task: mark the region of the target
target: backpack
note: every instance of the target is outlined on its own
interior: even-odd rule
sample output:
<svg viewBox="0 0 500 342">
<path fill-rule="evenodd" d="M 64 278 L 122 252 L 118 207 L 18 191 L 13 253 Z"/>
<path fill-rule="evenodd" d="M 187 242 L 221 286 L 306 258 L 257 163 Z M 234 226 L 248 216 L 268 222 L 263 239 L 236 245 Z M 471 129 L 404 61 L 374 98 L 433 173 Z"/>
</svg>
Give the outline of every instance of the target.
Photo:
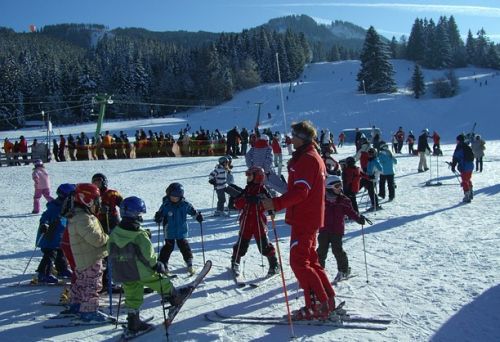
<svg viewBox="0 0 500 342">
<path fill-rule="evenodd" d="M 468 162 L 470 162 L 474 161 L 474 155 L 472 150 L 471 147 L 466 144 L 463 145 L 464 160 Z"/>
</svg>

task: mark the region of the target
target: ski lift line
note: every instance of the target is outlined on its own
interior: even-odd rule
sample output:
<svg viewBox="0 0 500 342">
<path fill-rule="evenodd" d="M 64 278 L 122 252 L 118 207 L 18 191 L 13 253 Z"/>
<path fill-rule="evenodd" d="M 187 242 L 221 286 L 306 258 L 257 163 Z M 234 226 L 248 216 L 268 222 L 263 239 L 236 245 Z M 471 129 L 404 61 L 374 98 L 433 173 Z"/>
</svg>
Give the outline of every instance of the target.
<svg viewBox="0 0 500 342">
<path fill-rule="evenodd" d="M 125 101 L 115 100 L 116 105 L 117 104 L 138 105 L 145 105 L 154 106 L 167 107 L 188 108 L 211 108 L 232 109 L 242 109 L 242 107 L 225 106 L 215 105 L 201 105 L 199 104 L 195 105 L 173 104 L 152 103 L 144 102 L 137 102 Z"/>
<path fill-rule="evenodd" d="M 0 103 L 0 105 L 31 105 L 50 104 L 69 103 L 78 103 L 81 101 L 77 100 L 73 100 L 71 101 L 53 101 L 35 102 L 14 102 L 4 103 Z"/>
<path fill-rule="evenodd" d="M 42 115 L 42 112 L 38 112 L 36 113 L 28 114 L 24 115 L 20 115 L 12 117 L 0 119 L 0 122 L 3 121 L 13 120 L 17 118 L 18 117 L 24 118 L 38 116 Z M 44 114 L 56 112 L 61 112 L 65 110 L 77 108 L 82 107 L 88 105 L 86 104 L 82 104 L 84 105 L 71 106 L 63 108 L 51 110 L 43 110 Z"/>
<path fill-rule="evenodd" d="M 91 96 L 95 96 L 98 94 L 94 93 L 83 93 L 81 94 L 75 94 L 61 95 L 61 97 L 65 98 L 70 97 L 74 97 Z M 32 99 L 37 99 L 39 98 L 44 99 L 52 97 L 52 95 L 42 95 L 38 96 L 23 96 L 24 99 L 29 99 L 32 101 L 36 101 Z"/>
</svg>

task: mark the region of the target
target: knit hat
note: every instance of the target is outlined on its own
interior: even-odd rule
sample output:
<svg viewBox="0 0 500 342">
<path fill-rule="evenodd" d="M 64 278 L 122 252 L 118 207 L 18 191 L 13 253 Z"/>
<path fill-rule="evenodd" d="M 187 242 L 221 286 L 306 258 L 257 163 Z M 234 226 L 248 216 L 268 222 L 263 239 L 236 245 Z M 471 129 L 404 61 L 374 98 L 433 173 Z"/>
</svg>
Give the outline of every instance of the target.
<svg viewBox="0 0 500 342">
<path fill-rule="evenodd" d="M 456 140 L 460 142 L 464 142 L 465 140 L 465 136 L 463 134 L 459 134 L 456 138 Z"/>
</svg>

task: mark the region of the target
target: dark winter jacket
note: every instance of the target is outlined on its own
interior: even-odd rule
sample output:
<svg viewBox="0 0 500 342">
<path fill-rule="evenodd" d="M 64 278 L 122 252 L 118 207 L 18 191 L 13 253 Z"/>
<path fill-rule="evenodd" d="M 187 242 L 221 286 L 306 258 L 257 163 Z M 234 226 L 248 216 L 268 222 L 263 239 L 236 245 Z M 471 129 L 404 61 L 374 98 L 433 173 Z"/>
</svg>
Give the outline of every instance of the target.
<svg viewBox="0 0 500 342">
<path fill-rule="evenodd" d="M 325 204 L 325 222 L 324 227 L 320 228 L 320 232 L 326 230 L 329 232 L 340 235 L 344 235 L 345 230 L 344 217 L 347 216 L 351 219 L 357 221 L 361 220 L 359 214 L 354 211 L 351 200 L 343 194 L 337 195 L 339 196 L 334 196 L 327 194 Z"/>
<path fill-rule="evenodd" d="M 456 147 L 453 156 L 452 166 L 458 166 L 458 171 L 463 172 L 469 172 L 474 170 L 474 157 L 473 153 L 471 149 L 466 143 L 459 142 Z"/>
<path fill-rule="evenodd" d="M 418 152 L 424 152 L 428 151 L 430 152 L 431 150 L 428 143 L 428 134 L 425 132 L 421 134 L 418 139 L 418 144 L 417 148 Z"/>
<path fill-rule="evenodd" d="M 45 224 L 49 226 L 48 232 L 46 233 L 40 241 L 37 246 L 41 248 L 54 249 L 60 248 L 60 244 L 62 235 L 66 227 L 67 219 L 60 215 L 63 202 L 60 198 L 57 198 L 47 203 L 47 209 L 43 212 L 39 222 L 40 222 L 40 225 Z M 40 229 L 38 229 L 36 240 L 38 242 L 40 238 L 41 234 Z"/>
<path fill-rule="evenodd" d="M 189 236 L 188 232 L 187 215 L 196 216 L 197 212 L 191 204 L 183 199 L 176 203 L 171 202 L 167 197 L 161 206 L 158 210 L 166 220 L 166 224 L 164 227 L 164 233 L 165 239 L 183 239 Z"/>
</svg>

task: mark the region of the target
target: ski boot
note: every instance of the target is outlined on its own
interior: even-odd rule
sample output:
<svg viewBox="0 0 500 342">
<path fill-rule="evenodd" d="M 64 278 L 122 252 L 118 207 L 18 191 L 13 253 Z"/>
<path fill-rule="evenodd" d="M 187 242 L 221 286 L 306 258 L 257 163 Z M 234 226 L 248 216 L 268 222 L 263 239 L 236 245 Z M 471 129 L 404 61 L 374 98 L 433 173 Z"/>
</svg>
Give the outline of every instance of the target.
<svg viewBox="0 0 500 342">
<path fill-rule="evenodd" d="M 232 263 L 231 261 L 231 269 L 235 275 L 236 277 L 240 276 L 240 267 L 239 263 L 233 261 Z"/>
<path fill-rule="evenodd" d="M 273 255 L 273 256 L 268 257 L 269 265 L 269 269 L 267 275 L 269 277 L 274 275 L 279 274 L 280 270 L 278 262 L 276 256 Z"/>
<path fill-rule="evenodd" d="M 176 306 L 180 305 L 185 298 L 190 292 L 191 291 L 191 287 L 189 286 L 185 286 L 187 287 L 182 287 L 177 289 L 173 287 L 170 294 L 164 297 L 164 300 L 168 302 L 171 306 Z"/>
<path fill-rule="evenodd" d="M 127 330 L 131 333 L 137 333 L 139 332 L 148 330 L 152 328 L 152 325 L 145 322 L 140 319 L 139 310 L 131 310 L 128 312 L 127 319 Z"/>
</svg>

